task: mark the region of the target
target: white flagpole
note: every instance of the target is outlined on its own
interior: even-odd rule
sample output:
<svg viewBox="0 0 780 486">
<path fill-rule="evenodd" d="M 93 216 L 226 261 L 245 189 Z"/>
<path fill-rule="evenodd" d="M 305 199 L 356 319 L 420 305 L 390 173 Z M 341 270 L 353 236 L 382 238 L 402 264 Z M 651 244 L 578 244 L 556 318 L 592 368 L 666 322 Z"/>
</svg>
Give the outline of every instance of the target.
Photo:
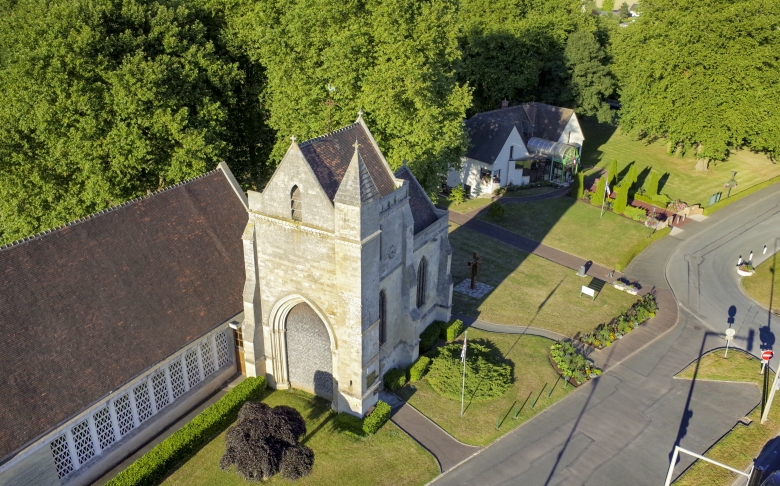
<svg viewBox="0 0 780 486">
<path fill-rule="evenodd" d="M 609 181 L 608 178 L 608 174 L 604 177 L 607 177 L 607 181 L 605 184 L 605 193 L 603 199 L 601 213 L 600 218 L 603 218 L 603 215 L 605 203 L 608 196 L 609 187 L 608 186 Z"/>
<path fill-rule="evenodd" d="M 467 340 L 467 330 L 464 336 L 464 341 L 461 356 L 463 364 L 462 390 L 461 409 L 460 415 L 463 416 L 464 412 L 464 406 L 465 384 L 466 358 Z"/>
</svg>

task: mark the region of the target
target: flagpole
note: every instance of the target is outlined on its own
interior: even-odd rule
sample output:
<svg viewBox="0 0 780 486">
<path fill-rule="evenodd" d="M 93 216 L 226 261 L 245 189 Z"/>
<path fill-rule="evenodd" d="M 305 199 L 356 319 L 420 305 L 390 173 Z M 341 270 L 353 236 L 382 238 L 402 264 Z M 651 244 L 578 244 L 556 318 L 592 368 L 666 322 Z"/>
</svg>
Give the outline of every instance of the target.
<svg viewBox="0 0 780 486">
<path fill-rule="evenodd" d="M 465 384 L 466 358 L 466 354 L 467 332 L 466 330 L 464 337 L 464 341 L 462 353 L 463 368 L 462 387 L 461 410 L 460 416 L 463 416 L 464 412 L 464 406 Z"/>
<path fill-rule="evenodd" d="M 609 182 L 608 178 L 607 181 L 605 184 L 605 193 L 603 197 L 603 199 L 601 211 L 600 218 L 603 218 L 603 215 L 605 203 L 608 196 L 606 195 L 609 191 L 608 186 Z M 605 177 L 609 178 L 608 177 L 608 172 Z"/>
</svg>

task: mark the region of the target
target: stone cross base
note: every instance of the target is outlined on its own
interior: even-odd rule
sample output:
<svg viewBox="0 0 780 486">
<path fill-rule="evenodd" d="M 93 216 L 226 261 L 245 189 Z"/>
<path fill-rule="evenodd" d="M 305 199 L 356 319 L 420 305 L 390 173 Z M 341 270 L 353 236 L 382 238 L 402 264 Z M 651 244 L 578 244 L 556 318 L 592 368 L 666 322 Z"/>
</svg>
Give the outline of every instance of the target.
<svg viewBox="0 0 780 486">
<path fill-rule="evenodd" d="M 454 287 L 454 291 L 474 298 L 480 299 L 486 295 L 495 288 L 494 287 L 480 282 L 476 282 L 475 289 L 470 289 L 471 279 L 467 278 L 460 283 Z"/>
</svg>

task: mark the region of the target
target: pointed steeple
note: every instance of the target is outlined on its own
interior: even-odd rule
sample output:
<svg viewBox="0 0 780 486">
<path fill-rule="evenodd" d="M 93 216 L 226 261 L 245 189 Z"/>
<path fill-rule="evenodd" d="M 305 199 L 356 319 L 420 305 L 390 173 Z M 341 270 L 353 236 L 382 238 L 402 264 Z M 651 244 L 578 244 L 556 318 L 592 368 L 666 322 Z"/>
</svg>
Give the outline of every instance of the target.
<svg viewBox="0 0 780 486">
<path fill-rule="evenodd" d="M 380 193 L 369 172 L 359 152 L 360 146 L 356 139 L 355 146 L 355 152 L 345 173 L 334 199 L 335 202 L 357 206 L 361 206 L 380 197 Z"/>
</svg>

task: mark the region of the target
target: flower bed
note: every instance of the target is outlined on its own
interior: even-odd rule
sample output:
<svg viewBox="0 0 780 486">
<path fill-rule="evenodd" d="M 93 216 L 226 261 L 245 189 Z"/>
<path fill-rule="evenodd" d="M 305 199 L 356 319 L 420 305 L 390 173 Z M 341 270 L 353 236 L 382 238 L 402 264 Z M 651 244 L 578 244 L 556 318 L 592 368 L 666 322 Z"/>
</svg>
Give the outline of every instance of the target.
<svg viewBox="0 0 780 486">
<path fill-rule="evenodd" d="M 628 293 L 633 295 L 637 295 L 640 288 L 638 282 L 631 282 L 624 278 L 622 278 L 614 282 L 613 286 L 618 290 L 624 291 Z"/>
<path fill-rule="evenodd" d="M 743 262 L 737 266 L 737 272 L 739 275 L 744 277 L 754 275 L 755 269 L 750 262 Z"/>
<path fill-rule="evenodd" d="M 579 339 L 584 343 L 593 346 L 599 349 L 609 346 L 616 340 L 621 338 L 644 322 L 655 316 L 657 309 L 655 298 L 653 294 L 647 294 L 641 298 L 626 311 L 614 318 L 608 323 L 602 323 L 591 333 L 586 334 Z"/>
<path fill-rule="evenodd" d="M 560 341 L 553 344 L 550 351 L 550 361 L 557 372 L 571 383 L 576 386 L 580 385 L 589 379 L 594 378 L 600 375 L 603 372 L 577 350 L 571 342 L 565 341 Z"/>
</svg>

